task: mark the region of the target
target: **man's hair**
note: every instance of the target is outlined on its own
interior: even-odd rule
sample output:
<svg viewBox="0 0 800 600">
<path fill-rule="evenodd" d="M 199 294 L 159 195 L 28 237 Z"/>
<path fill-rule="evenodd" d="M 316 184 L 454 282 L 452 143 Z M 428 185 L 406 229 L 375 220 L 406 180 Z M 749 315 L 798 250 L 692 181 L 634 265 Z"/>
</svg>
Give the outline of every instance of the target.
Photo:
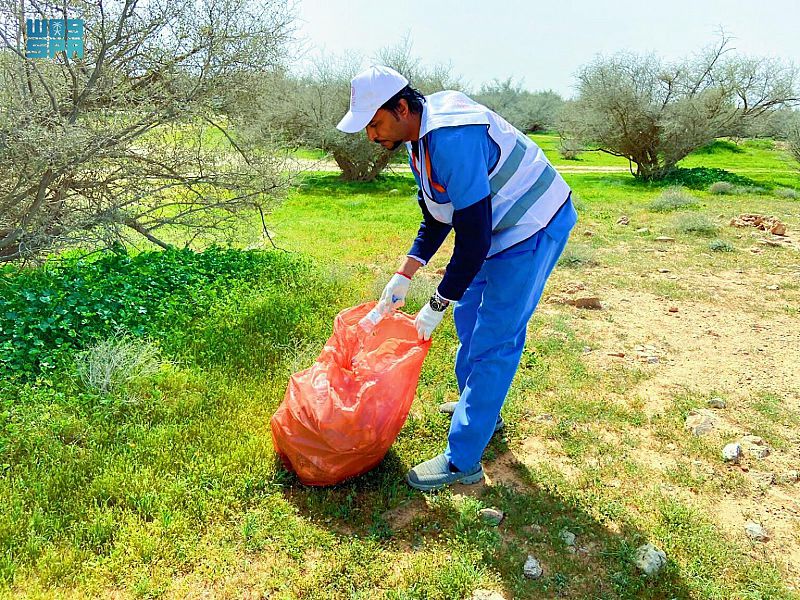
<svg viewBox="0 0 800 600">
<path fill-rule="evenodd" d="M 424 96 L 417 90 L 409 85 L 407 85 L 382 105 L 381 108 L 392 112 L 396 114 L 399 102 L 402 99 L 406 100 L 411 113 L 419 114 L 422 113 L 425 100 Z"/>
</svg>

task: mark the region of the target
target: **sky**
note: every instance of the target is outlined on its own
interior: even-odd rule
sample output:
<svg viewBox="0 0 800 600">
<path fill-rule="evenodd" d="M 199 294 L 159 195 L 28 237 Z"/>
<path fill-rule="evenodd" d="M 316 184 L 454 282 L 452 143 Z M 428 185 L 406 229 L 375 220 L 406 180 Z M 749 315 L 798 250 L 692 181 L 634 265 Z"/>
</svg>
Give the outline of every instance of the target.
<svg viewBox="0 0 800 600">
<path fill-rule="evenodd" d="M 365 67 L 380 48 L 399 43 L 406 34 L 411 38 L 413 54 L 425 65 L 448 64 L 473 91 L 483 83 L 511 77 L 530 90 L 552 89 L 566 97 L 573 96 L 576 71 L 598 55 L 609 55 L 621 50 L 656 54 L 671 60 L 690 55 L 718 40 L 720 28 L 733 38 L 731 46 L 745 55 L 779 57 L 800 65 L 800 2 L 796 0 L 663 0 L 659 3 L 612 0 L 507 1 L 481 2 L 473 0 L 402 0 L 390 3 L 364 0 L 297 0 L 298 32 L 307 50 L 300 64 L 321 55 L 354 52 L 365 57 Z"/>
</svg>

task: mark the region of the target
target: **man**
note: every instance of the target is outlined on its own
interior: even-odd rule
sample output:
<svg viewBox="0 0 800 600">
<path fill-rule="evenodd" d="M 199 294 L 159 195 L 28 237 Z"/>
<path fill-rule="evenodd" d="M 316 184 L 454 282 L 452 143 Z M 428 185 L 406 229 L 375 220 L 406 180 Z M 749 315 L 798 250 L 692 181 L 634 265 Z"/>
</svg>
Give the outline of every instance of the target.
<svg viewBox="0 0 800 600">
<path fill-rule="evenodd" d="M 406 480 L 414 488 L 429 492 L 454 483 L 472 484 L 484 479 L 480 459 L 494 432 L 503 426 L 500 411 L 521 358 L 528 322 L 540 298 L 547 279 L 562 251 L 577 217 L 570 199 L 570 189 L 536 144 L 495 113 L 459 92 L 443 91 L 423 98 L 401 74 L 385 66 L 373 66 L 352 79 L 350 109 L 337 126 L 342 132 L 355 133 L 364 128 L 370 140 L 392 150 L 405 142 L 411 166 L 419 188 L 418 201 L 424 217 L 415 240 L 403 263 L 385 287 L 379 305 L 388 310 L 402 306 L 414 274 L 431 259 L 451 230 L 455 232 L 454 251 L 438 289 L 414 320 L 420 338 L 428 341 L 451 303 L 454 307 L 454 319 L 460 345 L 457 351 L 455 369 L 460 395 L 459 402 L 442 404 L 442 412 L 453 413 L 446 452 L 411 469 Z"/>
</svg>

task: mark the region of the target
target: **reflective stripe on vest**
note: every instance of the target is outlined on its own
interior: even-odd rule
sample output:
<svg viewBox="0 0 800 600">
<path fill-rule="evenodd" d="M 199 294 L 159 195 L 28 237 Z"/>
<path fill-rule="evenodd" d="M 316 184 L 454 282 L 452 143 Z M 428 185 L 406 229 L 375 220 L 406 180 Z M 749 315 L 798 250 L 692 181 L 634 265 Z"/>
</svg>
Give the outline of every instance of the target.
<svg viewBox="0 0 800 600">
<path fill-rule="evenodd" d="M 507 229 L 517 224 L 524 215 L 548 189 L 555 179 L 557 174 L 553 167 L 547 164 L 533 185 L 517 199 L 508 211 L 493 229 L 494 233 Z M 492 196 L 498 193 L 512 177 L 519 167 L 526 153 L 528 146 L 519 135 L 510 155 L 498 171 L 490 179 L 490 187 Z"/>
</svg>

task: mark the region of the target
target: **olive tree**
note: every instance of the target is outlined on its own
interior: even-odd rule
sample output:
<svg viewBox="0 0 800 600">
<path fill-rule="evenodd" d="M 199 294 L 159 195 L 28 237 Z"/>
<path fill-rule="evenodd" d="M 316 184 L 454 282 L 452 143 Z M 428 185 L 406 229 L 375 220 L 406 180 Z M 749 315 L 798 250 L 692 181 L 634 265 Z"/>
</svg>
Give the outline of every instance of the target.
<svg viewBox="0 0 800 600">
<path fill-rule="evenodd" d="M 721 136 L 741 135 L 752 120 L 797 100 L 795 88 L 796 72 L 793 66 L 775 59 L 744 57 L 732 53 L 728 38 L 723 36 L 719 43 L 690 58 L 674 63 L 668 63 L 653 55 L 638 55 L 626 52 L 598 58 L 580 70 L 577 79 L 577 98 L 567 106 L 562 114 L 560 128 L 561 136 L 629 160 L 633 174 L 644 181 L 663 178 L 689 153 Z"/>
<path fill-rule="evenodd" d="M 510 78 L 505 80 L 495 80 L 488 84 L 484 84 L 476 95 L 474 99 L 502 116 L 518 129 L 524 132 L 536 132 L 554 129 L 557 124 L 557 119 L 564 102 L 560 95 L 551 90 L 535 92 L 526 91 L 520 83 L 516 83 Z"/>
<path fill-rule="evenodd" d="M 173 240 L 191 241 L 195 236 L 224 229 L 244 208 L 261 207 L 284 186 L 272 154 L 230 128 L 231 119 L 219 116 L 227 98 L 245 92 L 248 73 L 271 71 L 284 63 L 292 32 L 293 15 L 281 1 L 184 0 L 77 0 L 68 4 L 11 0 L 0 5 L 0 173 L 0 262 L 33 257 L 70 244 L 112 244 L 144 238 L 164 248 Z M 83 19 L 84 23 L 84 57 L 60 51 L 53 59 L 33 59 L 25 54 L 25 20 L 29 18 Z"/>
</svg>

